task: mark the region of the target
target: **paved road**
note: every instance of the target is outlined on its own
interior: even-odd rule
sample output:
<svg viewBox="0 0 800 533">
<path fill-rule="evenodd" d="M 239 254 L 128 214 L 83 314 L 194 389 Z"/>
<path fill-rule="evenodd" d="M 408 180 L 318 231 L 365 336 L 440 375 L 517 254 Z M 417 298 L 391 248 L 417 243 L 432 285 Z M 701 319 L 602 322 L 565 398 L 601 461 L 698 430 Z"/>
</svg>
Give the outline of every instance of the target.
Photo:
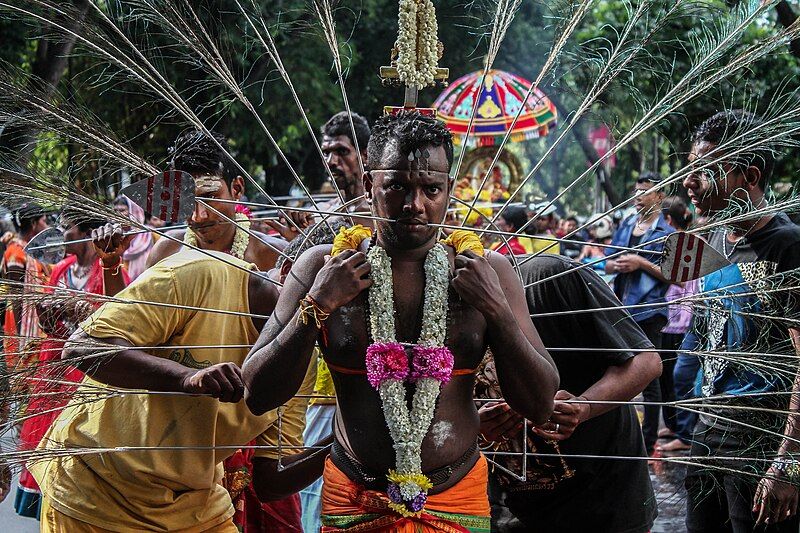
<svg viewBox="0 0 800 533">
<path fill-rule="evenodd" d="M 0 505 L 0 531 L 10 533 L 35 533 L 39 532 L 39 525 L 37 521 L 33 519 L 20 517 L 14 510 L 13 506 L 16 489 L 16 477 L 15 479 L 11 494 Z"/>
<path fill-rule="evenodd" d="M 658 504 L 659 515 L 650 533 L 686 533 L 685 523 L 686 497 L 683 487 L 683 481 L 686 466 L 674 463 L 661 463 L 651 466 L 650 474 Z"/>
</svg>

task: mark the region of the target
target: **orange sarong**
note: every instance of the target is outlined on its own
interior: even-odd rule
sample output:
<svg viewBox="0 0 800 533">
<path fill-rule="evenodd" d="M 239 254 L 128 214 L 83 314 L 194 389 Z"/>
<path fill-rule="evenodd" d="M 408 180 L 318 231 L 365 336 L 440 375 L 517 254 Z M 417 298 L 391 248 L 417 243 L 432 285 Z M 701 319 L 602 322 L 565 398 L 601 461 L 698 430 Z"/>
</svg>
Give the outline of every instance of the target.
<svg viewBox="0 0 800 533">
<path fill-rule="evenodd" d="M 324 481 L 322 492 L 322 533 L 349 532 L 461 533 L 470 532 L 481 533 L 490 531 L 490 507 L 487 494 L 488 470 L 485 458 L 481 455 L 474 467 L 456 484 L 443 492 L 429 496 L 421 516 L 408 518 L 401 516 L 388 508 L 389 499 L 385 492 L 368 490 L 351 480 L 333 464 L 329 457 L 326 461 L 323 477 Z"/>
</svg>

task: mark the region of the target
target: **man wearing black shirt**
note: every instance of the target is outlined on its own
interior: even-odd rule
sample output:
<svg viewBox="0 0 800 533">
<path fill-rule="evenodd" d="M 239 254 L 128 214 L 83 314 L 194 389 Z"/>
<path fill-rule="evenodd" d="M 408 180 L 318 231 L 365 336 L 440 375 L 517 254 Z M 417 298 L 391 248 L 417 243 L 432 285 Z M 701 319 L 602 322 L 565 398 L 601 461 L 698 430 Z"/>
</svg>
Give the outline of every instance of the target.
<svg viewBox="0 0 800 533">
<path fill-rule="evenodd" d="M 688 469 L 685 483 L 688 495 L 686 527 L 690 533 L 717 531 L 750 532 L 763 523 L 768 526 L 758 531 L 797 532 L 798 484 L 800 470 L 790 459 L 797 459 L 799 431 L 797 417 L 800 401 L 795 394 L 800 388 L 795 359 L 800 333 L 787 319 L 797 318 L 797 283 L 800 264 L 800 229 L 782 213 L 772 214 L 762 210 L 768 205 L 764 192 L 773 167 L 773 153 L 766 147 L 742 151 L 741 139 L 749 139 L 762 122 L 754 115 L 738 110 L 715 114 L 696 130 L 688 161 L 696 168 L 683 182 L 698 215 L 714 219 L 751 213 L 749 217 L 738 216 L 726 227 L 713 229 L 708 242 L 733 263 L 700 279 L 700 293 L 708 298 L 696 305 L 692 333 L 684 343 L 683 349 L 728 354 L 703 356 L 701 392 L 706 401 L 695 428 L 691 453 L 693 457 L 736 457 L 730 461 L 699 461 Z M 788 409 L 791 416 L 780 415 Z"/>
<path fill-rule="evenodd" d="M 637 533 L 649 531 L 656 516 L 656 503 L 645 460 L 621 460 L 612 457 L 646 457 L 642 435 L 634 407 L 628 405 L 589 403 L 564 403 L 576 397 L 590 402 L 631 400 L 661 373 L 661 361 L 652 344 L 620 303 L 606 283 L 591 269 L 581 268 L 563 257 L 547 254 L 528 260 L 520 269 L 532 318 L 549 349 L 561 376 L 561 389 L 555 396 L 555 411 L 549 422 L 527 433 L 527 451 L 543 455 L 527 457 L 527 481 L 522 483 L 495 466 L 490 487 L 495 531 Z M 495 451 L 522 451 L 520 418 L 503 402 L 490 402 L 480 408 L 483 443 Z M 500 398 L 502 394 L 496 385 L 492 360 L 487 360 L 478 375 L 477 398 Z M 495 455 L 486 454 L 519 476 L 522 464 L 521 458 Z M 502 522 L 503 506 L 517 519 L 511 523 Z M 571 457 L 576 455 L 612 456 L 608 460 Z M 570 274 L 548 279 L 571 270 Z"/>
</svg>

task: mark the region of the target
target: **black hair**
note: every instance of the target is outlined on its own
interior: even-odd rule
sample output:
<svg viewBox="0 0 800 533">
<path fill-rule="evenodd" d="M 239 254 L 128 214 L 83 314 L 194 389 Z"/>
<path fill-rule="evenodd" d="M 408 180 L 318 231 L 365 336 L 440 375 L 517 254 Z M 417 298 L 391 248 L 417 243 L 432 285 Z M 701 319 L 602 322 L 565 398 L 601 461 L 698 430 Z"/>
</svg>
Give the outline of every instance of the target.
<svg viewBox="0 0 800 533">
<path fill-rule="evenodd" d="M 716 113 L 697 127 L 692 138 L 692 143 L 707 142 L 715 145 L 719 145 L 735 137 L 742 135 L 748 130 L 763 124 L 762 119 L 756 115 L 741 109 L 737 109 Z M 754 166 L 760 170 L 760 178 L 758 184 L 761 189 L 765 190 L 773 171 L 774 165 L 774 152 L 769 146 L 763 146 L 746 150 L 734 156 L 732 160 L 728 162 L 743 169 L 750 166 Z"/>
<path fill-rule="evenodd" d="M 662 204 L 662 214 L 670 216 L 679 230 L 687 230 L 692 221 L 693 217 L 692 213 L 688 210 L 686 202 L 680 196 L 670 196 L 665 198 Z"/>
<path fill-rule="evenodd" d="M 172 158 L 170 162 L 170 169 L 180 170 L 194 174 L 206 174 L 221 177 L 229 187 L 238 174 L 237 169 L 233 161 L 218 145 L 226 146 L 227 140 L 220 134 L 212 132 L 213 140 L 198 130 L 187 130 L 179 135 L 170 151 Z"/>
<path fill-rule="evenodd" d="M 651 183 L 656 184 L 660 183 L 663 179 L 658 173 L 654 172 L 645 172 L 639 176 L 636 181 L 637 184 L 647 183 Z"/>
<path fill-rule="evenodd" d="M 322 244 L 332 244 L 336 234 L 342 228 L 350 226 L 344 219 L 336 217 L 328 220 L 328 222 L 320 222 L 310 229 L 307 238 L 301 235 L 292 240 L 283 251 L 283 255 L 278 257 L 275 267 L 280 270 L 288 257 L 294 262 L 304 252 L 314 246 Z"/>
<path fill-rule="evenodd" d="M 21 233 L 25 233 L 31 230 L 36 223 L 47 214 L 43 208 L 37 204 L 32 202 L 26 202 L 14 212 L 13 222 L 17 232 Z"/>
<path fill-rule="evenodd" d="M 418 149 L 443 146 L 448 162 L 448 169 L 453 163 L 453 144 L 452 135 L 443 122 L 415 111 L 402 111 L 394 115 L 386 115 L 378 119 L 374 125 L 368 147 L 368 161 L 378 163 L 383 156 L 387 144 L 393 139 L 397 141 L 400 153 L 406 154 Z"/>
<path fill-rule="evenodd" d="M 579 222 L 577 216 L 573 215 L 570 215 L 565 218 L 566 221 L 572 221 L 576 223 L 577 225 Z"/>
<path fill-rule="evenodd" d="M 321 127 L 320 131 L 322 135 L 330 137 L 347 136 L 355 148 L 356 142 L 354 141 L 352 131 L 355 130 L 356 138 L 358 146 L 361 151 L 366 150 L 371 134 L 370 128 L 366 119 L 362 116 L 353 112 L 349 115 L 345 110 L 334 115 Z M 352 129 L 351 125 L 349 116 L 352 117 Z"/>
<path fill-rule="evenodd" d="M 109 221 L 99 218 L 95 215 L 88 214 L 84 211 L 70 206 L 66 206 L 61 213 L 62 218 L 78 227 L 79 231 L 83 233 L 88 233 L 92 230 L 103 226 Z"/>
<path fill-rule="evenodd" d="M 502 212 L 501 216 L 506 222 L 512 226 L 515 232 L 517 232 L 528 222 L 528 217 L 525 208 L 518 206 L 509 206 Z"/>
</svg>

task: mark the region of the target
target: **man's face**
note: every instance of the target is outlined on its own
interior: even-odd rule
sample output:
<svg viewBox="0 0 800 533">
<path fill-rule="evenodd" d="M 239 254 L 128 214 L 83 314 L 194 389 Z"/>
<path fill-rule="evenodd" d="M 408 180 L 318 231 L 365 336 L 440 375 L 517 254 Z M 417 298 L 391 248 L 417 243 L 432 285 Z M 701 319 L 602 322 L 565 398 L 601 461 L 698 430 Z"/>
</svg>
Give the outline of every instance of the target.
<svg viewBox="0 0 800 533">
<path fill-rule="evenodd" d="M 650 191 L 656 184 L 649 182 L 643 183 L 636 183 L 634 189 L 634 205 L 637 211 L 640 216 L 647 216 L 661 209 L 661 204 L 665 194 L 659 190 Z"/>
<path fill-rule="evenodd" d="M 338 187 L 345 194 L 345 199 L 349 201 L 364 194 L 361 180 L 361 168 L 359 164 L 358 153 L 347 135 L 341 135 L 334 137 L 324 135 L 322 139 L 321 148 L 326 160 L 327 165 Z"/>
<path fill-rule="evenodd" d="M 34 223 L 32 233 L 35 235 L 48 228 L 49 226 L 46 216 L 42 216 Z"/>
<path fill-rule="evenodd" d="M 565 220 L 564 228 L 567 233 L 570 233 L 574 231 L 577 227 L 577 222 L 574 220 Z"/>
<path fill-rule="evenodd" d="M 116 213 L 122 217 L 129 218 L 129 210 L 127 205 L 123 203 L 114 204 L 113 208 Z M 131 229 L 131 226 L 128 224 L 122 226 L 123 231 L 127 231 Z"/>
<path fill-rule="evenodd" d="M 235 220 L 235 204 L 224 202 L 213 202 L 217 199 L 224 200 L 238 200 L 243 192 L 243 185 L 241 177 L 235 178 L 229 187 L 223 178 L 214 175 L 200 174 L 193 175 L 196 182 L 195 195 L 196 199 L 204 201 L 196 201 L 195 209 L 189 221 L 190 228 L 205 242 L 216 242 L 224 235 L 230 236 L 236 233 L 229 230 L 233 226 L 228 220 Z M 207 207 L 203 202 L 207 203 L 211 208 Z"/>
<path fill-rule="evenodd" d="M 721 213 L 736 203 L 747 202 L 748 198 L 744 174 L 733 165 L 722 162 L 717 162 L 705 168 L 694 170 L 683 180 L 683 184 L 686 188 L 690 199 L 695 208 L 697 215 L 705 217 Z M 688 163 L 696 168 L 719 158 L 721 153 L 710 153 L 716 148 L 716 144 L 701 141 L 693 144 L 688 159 Z"/>
<path fill-rule="evenodd" d="M 548 231 L 552 222 L 552 215 L 548 215 L 546 216 L 541 216 L 534 221 L 533 223 L 538 233 L 544 233 Z"/>
<path fill-rule="evenodd" d="M 87 234 L 83 233 L 77 225 L 62 217 L 59 223 L 59 228 L 62 232 L 65 240 L 67 244 L 65 244 L 65 255 L 77 255 L 81 250 L 85 243 L 73 243 L 72 241 L 83 239 L 89 237 L 91 233 Z"/>
<path fill-rule="evenodd" d="M 415 157 L 413 161 L 409 161 L 407 152 L 400 154 L 395 141 L 386 145 L 381 161 L 374 162 L 374 168 L 365 175 L 365 188 L 372 199 L 373 213 L 378 216 L 395 220 L 395 222 L 375 222 L 384 243 L 399 249 L 413 249 L 424 245 L 436 237 L 438 228 L 425 225 L 429 223 L 441 223 L 444 219 L 449 202 L 449 194 L 451 183 L 449 176 L 449 166 L 443 147 L 427 147 L 428 158 Z"/>
</svg>

